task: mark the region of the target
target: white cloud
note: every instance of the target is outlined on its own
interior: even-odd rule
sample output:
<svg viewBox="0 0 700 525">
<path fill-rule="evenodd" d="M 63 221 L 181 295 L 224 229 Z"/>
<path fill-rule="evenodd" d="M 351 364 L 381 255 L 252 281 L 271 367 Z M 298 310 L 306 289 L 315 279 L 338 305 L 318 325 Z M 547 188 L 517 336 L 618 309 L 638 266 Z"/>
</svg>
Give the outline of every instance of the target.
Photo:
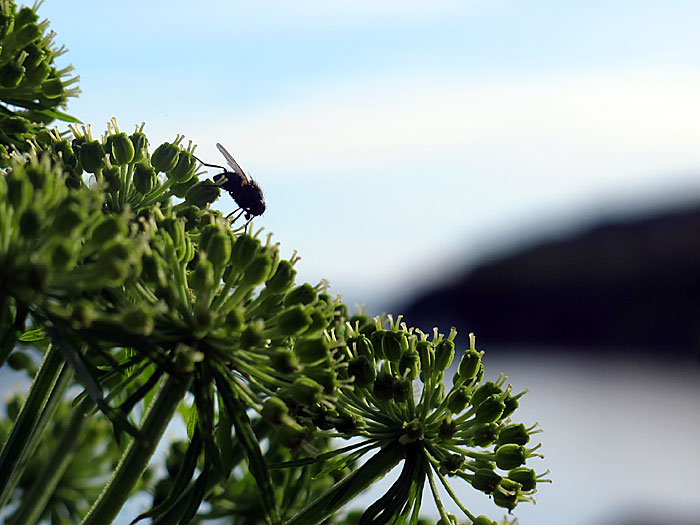
<svg viewBox="0 0 700 525">
<path fill-rule="evenodd" d="M 233 149 L 271 176 L 290 170 L 323 176 L 331 169 L 339 171 L 354 170 L 369 165 L 395 167 L 397 174 L 411 164 L 477 163 L 488 173 L 511 174 L 541 170 L 541 177 L 564 173 L 585 173 L 589 182 L 597 177 L 635 177 L 661 170 L 686 169 L 700 165 L 700 124 L 700 75 L 663 71 L 640 71 L 603 74 L 573 74 L 479 78 L 442 76 L 428 78 L 400 77 L 351 82 L 317 90 L 306 98 L 269 106 L 265 112 L 209 121 L 211 142 L 227 140 Z"/>
</svg>

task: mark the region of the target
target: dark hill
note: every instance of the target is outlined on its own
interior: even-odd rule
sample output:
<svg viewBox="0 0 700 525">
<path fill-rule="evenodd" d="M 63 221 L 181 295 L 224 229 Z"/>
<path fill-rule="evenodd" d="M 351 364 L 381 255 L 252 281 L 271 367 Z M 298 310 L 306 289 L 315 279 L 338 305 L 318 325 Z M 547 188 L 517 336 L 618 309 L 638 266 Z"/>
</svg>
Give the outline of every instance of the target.
<svg viewBox="0 0 700 525">
<path fill-rule="evenodd" d="M 423 328 L 438 326 L 447 330 L 446 319 L 462 331 L 475 331 L 481 344 L 491 346 L 581 347 L 592 350 L 630 349 L 695 354 L 700 346 L 700 205 L 641 219 L 609 222 L 578 233 L 568 238 L 552 240 L 476 266 L 454 281 L 423 295 L 401 310 L 410 324 Z"/>
</svg>

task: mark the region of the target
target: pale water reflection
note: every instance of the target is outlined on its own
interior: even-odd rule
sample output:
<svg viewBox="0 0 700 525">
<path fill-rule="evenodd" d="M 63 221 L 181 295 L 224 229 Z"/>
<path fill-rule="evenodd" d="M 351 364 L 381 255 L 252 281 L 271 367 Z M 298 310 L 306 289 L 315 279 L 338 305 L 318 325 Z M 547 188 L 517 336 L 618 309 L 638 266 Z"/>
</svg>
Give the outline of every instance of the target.
<svg viewBox="0 0 700 525">
<path fill-rule="evenodd" d="M 543 445 L 544 460 L 531 459 L 527 464 L 539 472 L 550 469 L 553 483 L 539 485 L 536 505 L 521 504 L 516 510 L 520 525 L 700 525 L 700 499 L 697 482 L 700 465 L 700 363 L 692 362 L 664 366 L 663 361 L 622 359 L 610 360 L 599 356 L 588 358 L 565 353 L 541 355 L 508 353 L 506 357 L 490 357 L 488 351 L 484 362 L 492 380 L 502 371 L 509 376 L 515 392 L 527 388 L 530 392 L 520 400 L 517 418 L 528 425 L 538 421 L 544 432 L 536 435 Z M 483 513 L 495 518 L 503 516 L 486 496 L 455 481 L 464 503 L 477 514 Z M 438 515 L 429 494 L 425 493 L 425 514 Z M 367 505 L 378 491 L 361 499 Z M 387 488 L 391 481 L 389 475 L 381 484 Z M 452 513 L 460 514 L 453 504 Z"/>
</svg>

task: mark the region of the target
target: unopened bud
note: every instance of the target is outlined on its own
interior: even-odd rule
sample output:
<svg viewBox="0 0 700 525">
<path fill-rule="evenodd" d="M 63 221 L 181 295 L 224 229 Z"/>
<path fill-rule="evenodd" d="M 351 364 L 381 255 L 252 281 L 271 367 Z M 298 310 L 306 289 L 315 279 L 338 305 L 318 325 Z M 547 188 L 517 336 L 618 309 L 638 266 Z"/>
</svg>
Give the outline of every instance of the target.
<svg viewBox="0 0 700 525">
<path fill-rule="evenodd" d="M 166 142 L 157 147 L 151 156 L 151 165 L 159 172 L 169 172 L 177 165 L 180 150 L 176 145 Z"/>
<path fill-rule="evenodd" d="M 302 363 L 311 363 L 327 359 L 329 356 L 329 349 L 325 339 L 318 337 L 320 338 L 304 339 L 297 341 L 294 350 Z"/>
</svg>

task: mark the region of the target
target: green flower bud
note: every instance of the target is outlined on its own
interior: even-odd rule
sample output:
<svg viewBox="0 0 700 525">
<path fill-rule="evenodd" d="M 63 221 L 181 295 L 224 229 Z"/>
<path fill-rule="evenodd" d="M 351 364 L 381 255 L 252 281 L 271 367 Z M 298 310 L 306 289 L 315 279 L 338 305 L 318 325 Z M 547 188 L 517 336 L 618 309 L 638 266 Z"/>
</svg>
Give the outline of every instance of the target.
<svg viewBox="0 0 700 525">
<path fill-rule="evenodd" d="M 230 237 L 224 231 L 218 231 L 208 238 L 206 244 L 202 243 L 201 244 L 209 259 L 215 267 L 220 268 L 226 264 L 230 258 L 232 246 Z"/>
<path fill-rule="evenodd" d="M 124 165 L 129 163 L 134 159 L 135 151 L 134 146 L 129 137 L 125 133 L 121 132 L 111 137 L 112 138 L 111 145 L 111 154 L 115 165 Z"/>
<path fill-rule="evenodd" d="M 189 281 L 192 288 L 200 293 L 205 290 L 213 288 L 214 282 L 214 268 L 210 261 L 204 258 L 199 260 L 199 262 L 193 272 L 190 274 Z"/>
<path fill-rule="evenodd" d="M 503 478 L 497 488 L 493 493 L 493 500 L 495 504 L 503 508 L 507 508 L 509 511 L 514 509 L 517 505 L 518 499 L 518 493 L 521 486 L 516 482 L 507 478 Z"/>
<path fill-rule="evenodd" d="M 395 381 L 393 376 L 389 373 L 381 371 L 383 372 L 378 373 L 373 385 L 373 392 L 376 397 L 381 400 L 388 400 L 393 398 L 393 386 Z"/>
<path fill-rule="evenodd" d="M 48 63 L 43 61 L 31 67 L 27 65 L 25 60 L 25 67 L 26 69 L 24 78 L 26 83 L 32 86 L 39 86 L 47 80 L 51 72 L 51 68 Z"/>
<path fill-rule="evenodd" d="M 503 393 L 502 389 L 492 382 L 489 381 L 485 383 L 474 392 L 471 402 L 473 406 L 477 407 L 488 397 L 492 395 L 498 395 Z"/>
<path fill-rule="evenodd" d="M 460 361 L 458 371 L 459 380 L 460 379 L 467 381 L 475 377 L 478 371 L 481 360 L 481 354 L 473 350 L 468 350 L 463 355 Z"/>
<path fill-rule="evenodd" d="M 475 420 L 479 423 L 492 423 L 501 419 L 505 405 L 500 399 L 499 396 L 494 394 L 488 397 L 477 406 Z"/>
<path fill-rule="evenodd" d="M 383 329 L 378 329 L 371 333 L 370 338 L 375 353 L 375 357 L 377 360 L 385 358 L 384 351 L 385 343 L 384 345 L 384 340 L 388 332 Z"/>
<path fill-rule="evenodd" d="M 153 332 L 155 325 L 153 314 L 149 309 L 142 307 L 134 307 L 125 311 L 122 315 L 121 320 L 121 324 L 128 332 L 140 335 L 148 336 Z"/>
<path fill-rule="evenodd" d="M 280 425 L 288 414 L 289 409 L 285 403 L 280 398 L 272 397 L 266 400 L 263 404 L 261 412 L 261 416 L 266 420 L 276 425 Z"/>
<path fill-rule="evenodd" d="M 336 430 L 340 433 L 351 435 L 354 435 L 360 427 L 360 422 L 357 417 L 347 414 L 343 414 L 336 419 L 335 426 Z"/>
<path fill-rule="evenodd" d="M 418 353 L 420 358 L 421 374 L 425 371 L 429 370 L 434 359 L 434 351 L 433 347 L 431 343 L 427 341 L 418 341 L 416 344 L 416 349 Z"/>
<path fill-rule="evenodd" d="M 471 442 L 473 446 L 482 447 L 486 447 L 492 444 L 496 439 L 498 432 L 498 426 L 493 423 L 486 423 L 484 424 L 480 424 L 473 427 L 471 438 Z"/>
<path fill-rule="evenodd" d="M 76 257 L 74 251 L 74 245 L 66 241 L 61 241 L 52 246 L 49 253 L 49 261 L 52 269 L 59 274 L 70 270 L 74 266 Z"/>
<path fill-rule="evenodd" d="M 270 355 L 270 364 L 273 369 L 284 374 L 290 374 L 296 372 L 300 369 L 298 358 L 294 352 L 285 348 L 275 348 Z"/>
<path fill-rule="evenodd" d="M 374 351 L 373 346 L 371 342 L 367 337 L 361 334 L 357 337 L 349 338 L 347 341 L 348 346 L 354 349 L 355 355 L 360 356 L 366 356 L 370 363 L 374 364 Z"/>
<path fill-rule="evenodd" d="M 453 389 L 448 396 L 448 409 L 454 414 L 458 414 L 462 412 L 466 407 L 470 400 L 470 396 L 468 390 L 463 387 L 458 387 L 460 388 Z"/>
<path fill-rule="evenodd" d="M 282 260 L 279 263 L 273 276 L 265 282 L 266 289 L 273 293 L 284 293 L 294 284 L 294 280 L 296 275 L 296 271 L 293 267 L 293 265 L 290 261 Z"/>
<path fill-rule="evenodd" d="M 3 88 L 12 89 L 16 88 L 22 81 L 25 71 L 25 67 L 13 61 L 11 61 L 0 67 L 0 84 Z"/>
<path fill-rule="evenodd" d="M 289 388 L 290 395 L 295 402 L 302 406 L 312 406 L 319 401 L 323 389 L 321 385 L 312 379 L 305 377 L 298 377 Z"/>
<path fill-rule="evenodd" d="M 394 363 L 398 363 L 402 353 L 408 350 L 408 342 L 405 333 L 401 332 L 385 331 L 381 340 L 382 353 L 385 358 Z"/>
<path fill-rule="evenodd" d="M 151 165 L 159 172 L 169 172 L 177 165 L 180 149 L 174 144 L 166 142 L 157 147 L 151 156 Z"/>
<path fill-rule="evenodd" d="M 120 236 L 126 236 L 128 232 L 128 228 L 125 222 L 114 216 L 105 216 L 93 229 L 91 233 L 90 241 L 95 247 L 100 246 Z"/>
<path fill-rule="evenodd" d="M 24 50 L 27 54 L 23 64 L 26 68 L 30 69 L 35 67 L 41 63 L 46 62 L 46 53 L 38 46 L 34 43 L 25 46 Z"/>
<path fill-rule="evenodd" d="M 505 444 L 511 444 L 524 445 L 528 443 L 530 439 L 530 436 L 524 424 L 517 424 L 513 423 L 506 426 L 501 429 L 498 435 L 497 443 L 500 445 Z"/>
<path fill-rule="evenodd" d="M 276 317 L 276 332 L 285 337 L 297 335 L 304 331 L 312 322 L 311 316 L 300 306 L 295 306 L 286 309 Z"/>
<path fill-rule="evenodd" d="M 220 195 L 220 189 L 218 186 L 205 182 L 198 182 L 188 189 L 185 195 L 185 201 L 189 204 L 193 205 L 201 209 L 206 207 L 217 199 Z"/>
<path fill-rule="evenodd" d="M 23 48 L 39 39 L 41 36 L 41 31 L 38 25 L 34 23 L 27 23 L 20 27 L 16 25 L 14 30 L 10 35 L 8 39 L 8 47 L 19 49 Z"/>
<path fill-rule="evenodd" d="M 130 246 L 121 242 L 115 242 L 101 250 L 95 264 L 98 269 L 98 273 L 102 279 L 102 283 L 112 286 L 120 286 L 130 273 L 131 268 L 130 259 Z"/>
<path fill-rule="evenodd" d="M 465 456 L 458 454 L 450 454 L 440 462 L 440 471 L 443 475 L 448 474 L 453 474 L 462 468 L 465 460 Z"/>
<path fill-rule="evenodd" d="M 171 191 L 174 196 L 181 198 L 185 198 L 188 191 L 198 183 L 198 179 L 194 176 L 185 182 L 177 184 L 171 185 Z"/>
<path fill-rule="evenodd" d="M 313 363 L 322 360 L 327 360 L 330 356 L 329 349 L 325 338 L 320 338 L 304 339 L 298 340 L 294 349 L 295 353 L 302 363 Z"/>
<path fill-rule="evenodd" d="M 199 351 L 187 345 L 181 343 L 177 345 L 175 352 L 175 364 L 178 370 L 182 372 L 189 373 L 193 372 L 197 363 L 201 362 L 204 358 L 204 355 Z"/>
<path fill-rule="evenodd" d="M 315 414 L 312 419 L 313 424 L 320 430 L 329 430 L 335 427 L 335 418 L 331 418 L 329 412 L 322 405 L 318 405 L 318 407 L 313 408 L 318 409 L 318 413 Z"/>
<path fill-rule="evenodd" d="M 231 256 L 231 264 L 242 270 L 254 259 L 260 249 L 260 241 L 252 236 L 245 234 L 237 236 L 233 246 Z"/>
<path fill-rule="evenodd" d="M 412 421 L 403 423 L 403 435 L 399 439 L 400 443 L 404 444 L 424 439 L 424 427 L 422 422 L 417 419 L 413 419 Z"/>
<path fill-rule="evenodd" d="M 536 489 L 537 477 L 534 470 L 521 466 L 509 471 L 508 478 L 520 484 L 523 492 L 528 492 Z"/>
<path fill-rule="evenodd" d="M 330 368 L 322 367 L 324 368 L 305 368 L 304 372 L 306 376 L 312 379 L 321 385 L 325 393 L 329 395 L 333 395 L 338 387 L 337 376 L 334 370 Z"/>
<path fill-rule="evenodd" d="M 429 406 L 433 407 L 437 407 L 444 399 L 445 395 L 445 389 L 443 383 L 439 383 L 432 393 L 431 393 Z"/>
<path fill-rule="evenodd" d="M 503 470 L 509 470 L 514 469 L 524 464 L 527 456 L 526 449 L 522 446 L 515 444 L 504 444 L 497 448 L 495 452 L 495 460 L 498 467 Z"/>
<path fill-rule="evenodd" d="M 484 515 L 480 515 L 473 521 L 472 525 L 497 525 L 497 523 L 486 516 Z"/>
<path fill-rule="evenodd" d="M 38 16 L 34 9 L 27 7 L 23 7 L 17 12 L 15 16 L 14 23 L 15 28 L 21 27 L 27 24 L 36 23 L 38 19 Z"/>
<path fill-rule="evenodd" d="M 166 174 L 168 178 L 174 180 L 175 183 L 184 183 L 191 179 L 195 173 L 197 161 L 188 151 L 180 151 L 178 155 L 176 165 L 170 170 L 168 170 Z"/>
<path fill-rule="evenodd" d="M 312 304 L 317 301 L 317 294 L 313 287 L 309 283 L 305 283 L 291 290 L 286 296 L 284 302 L 285 306 L 300 304 L 304 306 Z"/>
<path fill-rule="evenodd" d="M 505 418 L 512 414 L 518 407 L 519 405 L 517 398 L 512 396 L 509 393 L 503 400 L 505 407 L 502 418 Z"/>
<path fill-rule="evenodd" d="M 435 363 L 434 368 L 441 371 L 446 370 L 451 364 L 454 358 L 455 350 L 455 346 L 453 342 L 449 340 L 441 340 L 435 347 Z"/>
<path fill-rule="evenodd" d="M 109 168 L 105 168 L 102 172 L 102 176 L 107 183 L 107 187 L 108 191 L 112 192 L 116 192 L 120 190 L 122 186 L 121 174 L 118 168 L 114 166 Z"/>
<path fill-rule="evenodd" d="M 312 310 L 311 315 L 312 322 L 303 335 L 309 337 L 318 334 L 322 332 L 328 328 L 332 318 L 326 313 L 322 311 L 318 310 Z"/>
<path fill-rule="evenodd" d="M 242 282 L 248 286 L 256 286 L 262 283 L 269 275 L 272 264 L 272 260 L 268 254 L 260 254 L 252 260 L 245 269 Z"/>
<path fill-rule="evenodd" d="M 55 99 L 59 102 L 66 99 L 65 87 L 55 68 L 52 68 L 48 79 L 43 82 L 40 87 L 43 97 L 47 99 Z"/>
<path fill-rule="evenodd" d="M 139 162 L 134 164 L 133 179 L 133 183 L 136 190 L 143 195 L 150 193 L 155 187 L 158 181 L 155 169 L 151 166 L 144 162 Z"/>
<path fill-rule="evenodd" d="M 70 143 L 66 139 L 62 139 L 53 143 L 52 144 L 51 149 L 55 154 L 60 156 L 64 165 L 70 167 L 74 167 L 77 165 L 78 159 Z"/>
<path fill-rule="evenodd" d="M 134 152 L 133 160 L 138 161 L 142 160 L 146 158 L 148 142 L 147 138 L 145 134 L 137 131 L 129 136 Z"/>
<path fill-rule="evenodd" d="M 261 346 L 264 341 L 263 330 L 265 324 L 260 321 L 255 323 L 250 323 L 245 327 L 241 333 L 240 345 L 244 349 L 249 349 Z"/>
<path fill-rule="evenodd" d="M 105 153 L 102 144 L 98 141 L 87 141 L 80 146 L 80 160 L 84 171 L 95 174 L 99 172 L 104 168 L 105 164 L 104 165 L 105 159 L 104 160 Z"/>
<path fill-rule="evenodd" d="M 457 426 L 456 422 L 452 420 L 452 418 L 448 416 L 441 423 L 438 432 L 441 438 L 445 439 L 449 439 L 455 435 L 457 431 Z"/>
<path fill-rule="evenodd" d="M 408 350 L 402 354 L 399 363 L 399 373 L 406 376 L 409 380 L 415 380 L 418 376 L 420 368 L 420 358 L 418 352 L 414 350 Z"/>
<path fill-rule="evenodd" d="M 396 402 L 403 402 L 407 401 L 412 394 L 412 381 L 406 378 L 400 377 L 394 380 L 392 387 L 392 393 L 393 397 Z"/>
<path fill-rule="evenodd" d="M 470 481 L 473 487 L 474 488 L 486 494 L 491 494 L 502 480 L 501 476 L 496 473 L 492 470 L 484 468 L 479 468 L 474 474 Z"/>
<path fill-rule="evenodd" d="M 239 331 L 244 322 L 244 312 L 242 308 L 236 307 L 230 311 L 226 314 L 225 321 L 226 328 L 231 331 Z"/>
<path fill-rule="evenodd" d="M 349 361 L 348 366 L 348 371 L 349 375 L 354 377 L 354 385 L 364 388 L 373 384 L 376 378 L 376 371 L 372 363 L 365 355 L 361 355 Z"/>
</svg>

